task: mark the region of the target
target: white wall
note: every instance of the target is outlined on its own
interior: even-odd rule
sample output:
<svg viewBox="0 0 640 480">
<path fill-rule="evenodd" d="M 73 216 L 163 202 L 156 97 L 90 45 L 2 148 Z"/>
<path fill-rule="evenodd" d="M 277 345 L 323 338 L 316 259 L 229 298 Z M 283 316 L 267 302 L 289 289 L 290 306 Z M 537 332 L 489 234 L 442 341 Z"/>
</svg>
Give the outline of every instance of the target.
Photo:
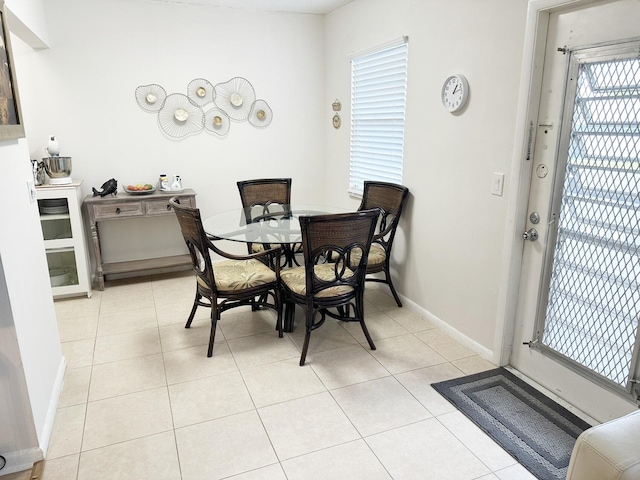
<svg viewBox="0 0 640 480">
<path fill-rule="evenodd" d="M 31 158 L 42 158 L 48 134 L 57 134 L 63 154 L 73 158 L 73 177 L 84 179 L 84 194 L 113 176 L 121 183 L 156 181 L 160 173 L 181 175 L 184 186 L 197 191 L 197 202 L 204 215 L 237 207 L 240 203 L 236 180 L 273 176 L 293 177 L 293 195 L 298 201 L 317 202 L 323 197 L 324 172 L 324 143 L 319 112 L 323 105 L 324 78 L 323 43 L 323 17 L 314 15 L 289 14 L 129 0 L 50 0 L 45 3 L 52 48 L 43 52 L 20 51 L 22 109 L 29 118 L 27 133 Z M 188 82 L 202 77 L 216 85 L 237 76 L 250 80 L 258 97 L 267 101 L 273 111 L 273 122 L 263 130 L 246 123 L 232 123 L 228 137 L 221 139 L 205 132 L 176 142 L 165 137 L 159 129 L 156 116 L 142 110 L 135 101 L 136 87 L 153 83 L 163 86 L 168 93 L 186 93 Z M 131 223 L 132 235 L 122 236 L 122 224 L 105 222 L 101 230 L 108 260 L 149 257 L 149 237 L 160 237 L 178 225 L 168 224 Z M 174 236 L 180 249 L 185 247 L 179 235 Z M 171 247 L 159 245 L 165 254 Z"/>
<path fill-rule="evenodd" d="M 493 172 L 502 172 L 509 178 L 527 2 L 523 0 L 488 0 L 480 2 L 465 0 L 356 0 L 326 16 L 326 58 L 327 64 L 324 118 L 327 143 L 327 170 L 332 172 L 335 180 L 327 182 L 327 198 L 345 198 L 348 185 L 349 149 L 349 125 L 336 131 L 330 125 L 331 103 L 337 96 L 343 103 L 343 118 L 349 118 L 350 55 L 406 35 L 409 39 L 408 89 L 403 182 L 411 192 L 394 260 L 404 266 L 395 272 L 398 290 L 434 318 L 441 320 L 487 351 L 493 350 L 502 249 L 507 207 L 506 203 L 508 184 L 502 197 L 492 195 L 490 189 Z M 443 81 L 453 73 L 462 73 L 468 78 L 471 93 L 466 109 L 460 114 L 449 114 L 439 101 Z"/>
<path fill-rule="evenodd" d="M 37 203 L 30 203 L 27 182 L 32 177 L 26 140 L 0 142 L 0 154 L 7 181 L 3 184 L 4 204 L 1 214 L 0 246 L 7 296 L 3 295 L 0 305 L 3 326 L 9 335 L 15 330 L 20 357 L 18 361 L 23 370 L 29 398 L 14 397 L 14 405 L 0 405 L 2 411 L 14 409 L 29 411 L 31 415 L 21 418 L 24 437 L 4 437 L 10 433 L 4 430 L 0 433 L 0 444 L 6 453 L 14 453 L 19 450 L 27 453 L 28 458 L 10 456 L 11 460 L 19 463 L 37 459 L 38 453 L 29 449 L 46 449 L 64 372 L 64 365 L 60 345 L 37 207 Z M 37 438 L 37 443 L 24 446 L 25 438 Z M 0 365 L 0 376 L 12 370 Z M 6 344 L 2 349 L 5 356 L 11 349 Z M 16 466 L 8 463 L 6 472 Z M 29 435 L 28 431 L 33 429 L 35 436 Z"/>
</svg>

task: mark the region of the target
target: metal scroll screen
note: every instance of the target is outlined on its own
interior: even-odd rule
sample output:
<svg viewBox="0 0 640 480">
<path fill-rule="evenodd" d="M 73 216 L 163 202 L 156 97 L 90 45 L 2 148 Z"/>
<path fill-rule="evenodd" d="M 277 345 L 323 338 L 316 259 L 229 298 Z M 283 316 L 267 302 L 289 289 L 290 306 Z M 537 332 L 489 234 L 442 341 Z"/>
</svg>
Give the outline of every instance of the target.
<svg viewBox="0 0 640 480">
<path fill-rule="evenodd" d="M 579 68 L 567 160 L 542 344 L 624 388 L 629 382 L 635 360 L 640 304 L 640 130 L 640 59 L 633 58 L 581 64 Z"/>
</svg>

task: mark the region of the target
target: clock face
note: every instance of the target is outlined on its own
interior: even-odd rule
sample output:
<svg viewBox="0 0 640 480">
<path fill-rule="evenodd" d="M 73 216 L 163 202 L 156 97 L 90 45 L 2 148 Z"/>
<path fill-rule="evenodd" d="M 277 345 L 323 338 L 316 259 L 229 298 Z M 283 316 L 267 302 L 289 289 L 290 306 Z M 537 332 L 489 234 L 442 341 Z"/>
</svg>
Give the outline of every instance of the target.
<svg viewBox="0 0 640 480">
<path fill-rule="evenodd" d="M 444 83 L 441 94 L 441 99 L 444 106 L 448 111 L 453 112 L 457 111 L 463 108 L 467 101 L 469 90 L 467 81 L 465 77 L 461 75 L 451 75 Z"/>
</svg>

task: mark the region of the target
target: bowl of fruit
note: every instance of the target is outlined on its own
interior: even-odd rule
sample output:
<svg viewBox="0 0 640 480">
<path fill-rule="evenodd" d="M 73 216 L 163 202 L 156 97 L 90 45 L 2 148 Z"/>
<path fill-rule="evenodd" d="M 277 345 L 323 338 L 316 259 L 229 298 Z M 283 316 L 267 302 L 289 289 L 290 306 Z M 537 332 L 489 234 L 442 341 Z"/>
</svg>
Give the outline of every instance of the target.
<svg viewBox="0 0 640 480">
<path fill-rule="evenodd" d="M 141 195 L 150 194 L 154 193 L 157 189 L 157 185 L 149 183 L 123 183 L 123 189 L 126 193 L 134 195 Z"/>
</svg>

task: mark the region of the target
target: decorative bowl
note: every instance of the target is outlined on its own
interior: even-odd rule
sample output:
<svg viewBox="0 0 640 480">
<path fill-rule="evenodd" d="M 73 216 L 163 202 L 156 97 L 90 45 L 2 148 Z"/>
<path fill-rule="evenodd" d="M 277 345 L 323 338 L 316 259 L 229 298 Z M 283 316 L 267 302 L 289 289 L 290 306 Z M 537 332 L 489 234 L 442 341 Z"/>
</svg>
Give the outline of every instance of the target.
<svg viewBox="0 0 640 480">
<path fill-rule="evenodd" d="M 146 182 L 137 182 L 135 183 L 123 183 L 122 186 L 124 192 L 134 195 L 141 195 L 150 194 L 154 193 L 157 189 L 157 184 Z"/>
<path fill-rule="evenodd" d="M 47 174 L 50 178 L 63 178 L 71 176 L 72 165 L 72 161 L 71 157 L 53 156 L 43 158 L 44 166 L 45 170 Z"/>
</svg>

